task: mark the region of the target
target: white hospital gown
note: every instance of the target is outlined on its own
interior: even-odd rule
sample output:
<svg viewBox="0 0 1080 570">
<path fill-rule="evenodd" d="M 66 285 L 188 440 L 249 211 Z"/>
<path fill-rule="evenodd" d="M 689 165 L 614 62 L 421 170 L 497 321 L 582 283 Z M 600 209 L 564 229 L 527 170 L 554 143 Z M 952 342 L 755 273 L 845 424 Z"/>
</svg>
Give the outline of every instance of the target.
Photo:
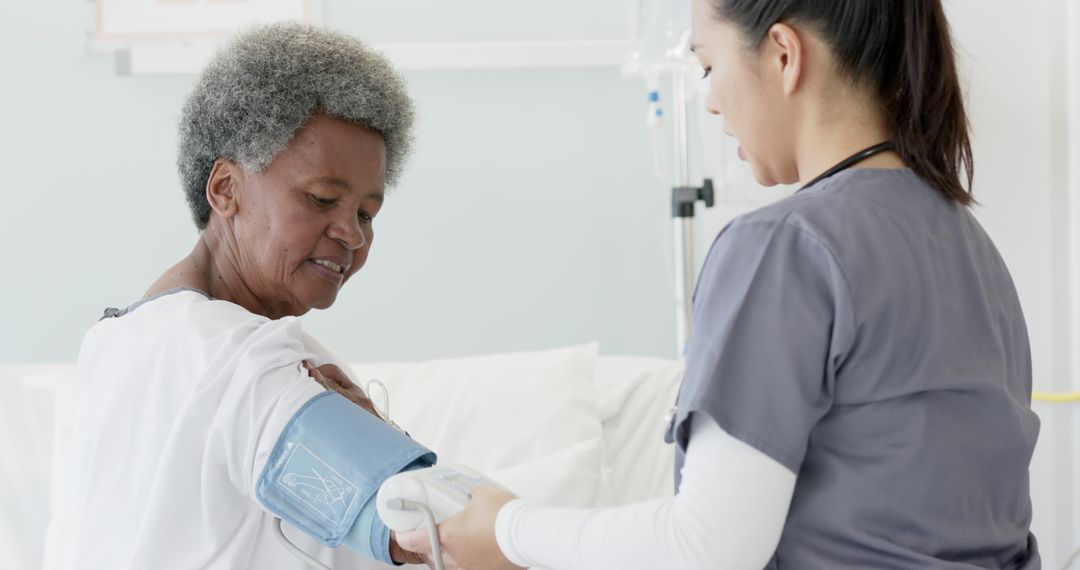
<svg viewBox="0 0 1080 570">
<path fill-rule="evenodd" d="M 104 318 L 87 332 L 79 357 L 78 405 L 67 480 L 50 531 L 62 550 L 59 568 L 143 569 L 148 568 L 250 568 L 281 570 L 305 568 L 274 537 L 273 516 L 255 499 L 255 486 L 275 442 L 291 417 L 324 388 L 310 379 L 300 363 L 307 360 L 319 366 L 334 358 L 304 332 L 295 317 L 272 320 L 192 290 L 176 290 L 127 309 L 115 318 Z M 286 534 L 305 551 L 338 568 L 384 567 L 344 549 L 328 549 L 286 524 Z"/>
</svg>

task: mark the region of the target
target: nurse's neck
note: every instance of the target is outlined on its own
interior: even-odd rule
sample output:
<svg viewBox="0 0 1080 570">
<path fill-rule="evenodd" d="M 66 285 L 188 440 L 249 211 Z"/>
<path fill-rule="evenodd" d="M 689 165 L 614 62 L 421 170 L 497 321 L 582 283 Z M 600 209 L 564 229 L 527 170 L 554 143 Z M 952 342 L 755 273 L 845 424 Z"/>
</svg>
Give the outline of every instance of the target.
<svg viewBox="0 0 1080 570">
<path fill-rule="evenodd" d="M 892 139 L 892 134 L 884 110 L 866 97 L 861 97 L 852 90 L 832 90 L 827 96 L 815 98 L 811 104 L 806 104 L 803 125 L 796 137 L 795 159 L 800 185 L 804 185 L 839 163 L 861 151 Z M 851 169 L 899 169 L 908 167 L 896 152 L 888 151 L 873 156 L 853 165 Z"/>
</svg>

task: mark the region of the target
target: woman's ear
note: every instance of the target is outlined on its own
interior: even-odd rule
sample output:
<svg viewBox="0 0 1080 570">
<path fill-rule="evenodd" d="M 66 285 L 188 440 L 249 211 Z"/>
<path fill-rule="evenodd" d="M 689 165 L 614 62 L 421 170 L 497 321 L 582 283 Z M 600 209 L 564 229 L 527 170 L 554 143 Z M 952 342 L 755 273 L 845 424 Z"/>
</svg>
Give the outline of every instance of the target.
<svg viewBox="0 0 1080 570">
<path fill-rule="evenodd" d="M 787 24 L 777 23 L 770 28 L 766 40 L 767 47 L 764 51 L 767 58 L 766 64 L 778 77 L 784 93 L 788 95 L 793 94 L 800 85 L 804 71 L 805 59 L 804 46 L 796 30 Z"/>
<path fill-rule="evenodd" d="M 229 219 L 238 212 L 238 192 L 240 184 L 244 176 L 244 171 L 237 163 L 228 159 L 218 159 L 214 164 L 206 185 L 206 197 L 213 212 L 225 219 Z"/>
</svg>

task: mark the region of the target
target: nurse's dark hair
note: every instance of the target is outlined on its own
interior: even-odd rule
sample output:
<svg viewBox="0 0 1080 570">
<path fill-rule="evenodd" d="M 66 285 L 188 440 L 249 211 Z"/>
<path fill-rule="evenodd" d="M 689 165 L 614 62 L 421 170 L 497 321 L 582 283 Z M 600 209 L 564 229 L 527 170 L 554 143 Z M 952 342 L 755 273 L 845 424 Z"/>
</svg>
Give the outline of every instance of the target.
<svg viewBox="0 0 1080 570">
<path fill-rule="evenodd" d="M 857 84 L 872 89 L 890 121 L 895 150 L 914 172 L 953 201 L 967 206 L 974 202 L 970 190 L 974 172 L 968 122 L 958 75 L 950 29 L 940 0 L 711 0 L 717 19 L 735 24 L 754 48 L 760 47 L 772 26 L 779 22 L 805 25 L 816 31 L 830 47 L 841 71 Z"/>
</svg>

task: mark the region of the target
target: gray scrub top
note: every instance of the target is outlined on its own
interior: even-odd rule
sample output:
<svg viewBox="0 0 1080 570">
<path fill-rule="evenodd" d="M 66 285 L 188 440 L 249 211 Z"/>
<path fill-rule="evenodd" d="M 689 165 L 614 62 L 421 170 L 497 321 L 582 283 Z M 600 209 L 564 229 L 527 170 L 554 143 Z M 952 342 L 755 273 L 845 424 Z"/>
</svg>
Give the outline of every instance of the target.
<svg viewBox="0 0 1080 570">
<path fill-rule="evenodd" d="M 784 532 L 769 568 L 1039 568 L 1041 563 L 1032 534 L 1028 468 L 1040 427 L 1030 407 L 1031 361 L 1025 322 L 1010 274 L 990 239 L 966 208 L 951 203 L 909 170 L 849 169 L 779 202 L 733 220 L 717 237 L 706 260 L 694 298 L 694 324 L 677 411 L 668 435 L 685 452 L 691 414 L 706 412 L 729 434 L 763 452 L 798 475 Z"/>
</svg>

